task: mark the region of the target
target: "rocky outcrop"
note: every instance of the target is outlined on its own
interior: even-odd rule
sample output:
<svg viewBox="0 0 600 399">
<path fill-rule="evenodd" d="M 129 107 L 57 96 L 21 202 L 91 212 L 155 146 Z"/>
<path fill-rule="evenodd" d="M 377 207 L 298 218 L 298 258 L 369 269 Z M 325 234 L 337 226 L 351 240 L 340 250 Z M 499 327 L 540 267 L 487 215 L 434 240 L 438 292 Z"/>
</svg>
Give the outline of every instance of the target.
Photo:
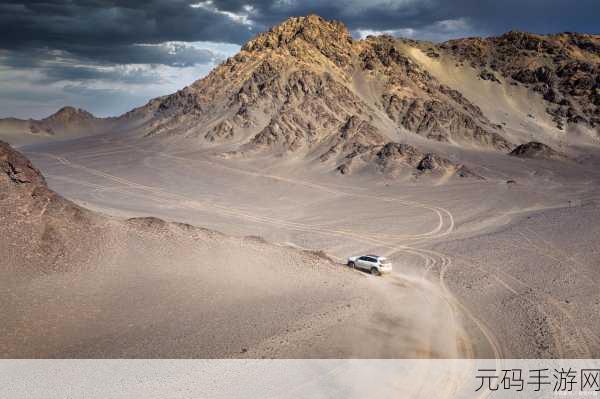
<svg viewBox="0 0 600 399">
<path fill-rule="evenodd" d="M 232 139 L 235 134 L 235 130 L 234 125 L 231 121 L 227 120 L 223 120 L 213 127 L 206 133 L 204 137 L 210 142 L 214 142 L 216 141 Z"/>
<path fill-rule="evenodd" d="M 339 132 L 328 142 L 329 149 L 319 157 L 321 161 L 326 161 L 338 155 L 343 155 L 360 154 L 377 145 L 382 145 L 387 140 L 371 123 L 354 115 L 347 119 L 345 123 L 339 128 Z"/>
<path fill-rule="evenodd" d="M 264 148 L 275 146 L 286 151 L 295 151 L 301 148 L 310 148 L 318 145 L 326 141 L 338 132 L 343 121 L 353 115 L 361 115 L 368 109 L 353 92 L 330 76 L 317 74 L 310 71 L 297 71 L 290 74 L 286 80 L 276 82 L 267 90 L 262 89 L 253 95 L 245 98 L 247 108 L 251 114 L 257 114 L 265 107 L 265 103 L 271 106 L 275 112 L 265 112 L 271 118 L 267 125 L 250 140 L 250 144 Z"/>
<path fill-rule="evenodd" d="M 520 145 L 510 152 L 509 155 L 521 158 L 550 159 L 561 160 L 567 159 L 566 155 L 542 143 L 538 142 L 528 142 Z"/>
<path fill-rule="evenodd" d="M 0 183 L 5 190 L 12 185 L 27 187 L 32 191 L 36 188 L 42 187 L 46 187 L 46 183 L 38 169 L 33 166 L 31 162 L 20 153 L 12 149 L 10 145 L 4 142 L 0 141 Z"/>
<path fill-rule="evenodd" d="M 392 97 L 386 109 L 391 118 L 399 121 L 400 125 L 411 131 L 433 140 L 445 142 L 468 142 L 497 149 L 511 149 L 511 144 L 499 134 L 493 131 L 491 125 L 486 129 L 470 114 L 460 110 L 446 102 L 438 100 L 423 100 L 419 98 L 398 100 Z"/>
<path fill-rule="evenodd" d="M 79 129 L 94 128 L 103 121 L 85 110 L 67 106 L 62 108 L 48 117 L 41 120 L 29 120 L 30 132 L 34 134 L 44 133 L 49 134 L 58 134 L 73 131 Z"/>
<path fill-rule="evenodd" d="M 361 147 L 361 151 L 355 151 L 347 155 L 342 162 L 337 168 L 338 172 L 345 175 L 355 173 L 363 169 L 371 167 L 383 175 L 392 177 L 400 173 L 410 173 L 416 176 L 430 175 L 433 176 L 454 175 L 458 177 L 467 177 L 481 179 L 481 177 L 471 171 L 463 165 L 454 163 L 445 158 L 433 153 L 425 153 L 413 146 L 403 143 L 389 142 L 384 145 L 376 145 Z"/>
<path fill-rule="evenodd" d="M 491 81 L 497 83 L 501 83 L 493 72 L 489 70 L 484 68 L 479 74 L 479 76 L 482 80 Z"/>
<path fill-rule="evenodd" d="M 51 270 L 66 270 L 62 262 L 69 248 L 74 248 L 75 253 L 81 250 L 78 239 L 93 229 L 95 216 L 90 212 L 65 199 L 48 188 L 44 178 L 28 159 L 4 142 L 0 142 L 0 234 L 12 248 L 18 248 L 26 252 L 27 263 L 20 265 L 18 272 L 26 275 L 30 273 L 44 273 Z M 3 263 L 3 268 L 0 272 L 6 272 L 16 267 L 10 260 L 13 253 L 9 250 L 2 256 L 8 256 L 9 264 Z M 90 233 L 90 236 L 97 238 L 98 234 Z"/>
<path fill-rule="evenodd" d="M 59 219 L 66 215 L 76 221 L 82 221 L 89 213 L 70 201 L 65 199 L 49 189 L 45 180 L 40 172 L 28 159 L 5 142 L 0 141 L 0 201 L 11 204 L 11 208 L 19 209 L 23 215 L 37 214 L 37 217 L 48 216 Z"/>
<path fill-rule="evenodd" d="M 41 122 L 50 124 L 61 125 L 66 125 L 70 123 L 80 123 L 91 120 L 96 119 L 94 115 L 85 110 L 67 106 L 60 109 L 54 114 L 42 120 Z"/>
<path fill-rule="evenodd" d="M 352 55 L 352 38 L 345 25 L 336 21 L 327 21 L 317 15 L 310 15 L 305 17 L 296 17 L 290 18 L 283 23 L 274 27 L 267 32 L 260 34 L 242 47 L 242 51 L 253 52 L 259 52 L 269 49 L 273 50 L 284 48 L 293 56 L 302 56 L 307 55 L 307 47 L 313 48 L 339 66 L 348 68 Z"/>
</svg>

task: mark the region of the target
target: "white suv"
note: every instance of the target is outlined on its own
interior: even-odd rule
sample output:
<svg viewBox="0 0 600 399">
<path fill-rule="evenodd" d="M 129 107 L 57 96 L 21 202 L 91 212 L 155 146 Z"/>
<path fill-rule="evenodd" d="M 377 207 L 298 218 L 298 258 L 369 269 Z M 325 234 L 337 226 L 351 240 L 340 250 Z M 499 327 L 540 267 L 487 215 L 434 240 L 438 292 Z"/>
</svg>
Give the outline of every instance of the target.
<svg viewBox="0 0 600 399">
<path fill-rule="evenodd" d="M 349 257 L 348 260 L 347 265 L 352 268 L 356 268 L 365 270 L 369 272 L 374 275 L 380 275 L 386 273 L 390 273 L 392 270 L 392 263 L 384 257 L 373 255 L 366 255 L 364 256 L 357 256 Z"/>
</svg>

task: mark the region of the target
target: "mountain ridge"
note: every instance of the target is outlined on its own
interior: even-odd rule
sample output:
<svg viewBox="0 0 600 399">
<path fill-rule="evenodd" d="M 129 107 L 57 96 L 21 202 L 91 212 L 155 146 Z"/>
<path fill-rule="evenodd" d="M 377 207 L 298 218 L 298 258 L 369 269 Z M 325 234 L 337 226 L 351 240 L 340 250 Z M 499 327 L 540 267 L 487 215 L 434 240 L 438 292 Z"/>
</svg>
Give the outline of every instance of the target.
<svg viewBox="0 0 600 399">
<path fill-rule="evenodd" d="M 566 123 L 582 123 L 596 129 L 600 124 L 600 36 L 596 35 L 567 32 L 549 35 L 541 35 L 516 31 L 511 31 L 497 37 L 457 39 L 440 44 L 437 48 L 446 50 L 460 61 L 468 62 L 474 67 L 487 67 L 507 78 L 511 79 L 513 83 L 525 85 L 541 95 L 548 103 L 547 111 L 553 118 L 558 127 L 562 129 Z"/>
<path fill-rule="evenodd" d="M 207 75 L 175 93 L 151 100 L 145 105 L 115 118 L 86 119 L 83 110 L 80 116 L 93 124 L 109 126 L 95 130 L 102 132 L 118 130 L 141 137 L 182 139 L 230 156 L 242 155 L 289 154 L 322 163 L 332 170 L 339 170 L 350 158 L 360 155 L 365 162 L 373 158 L 372 150 L 387 144 L 409 144 L 425 154 L 439 147 L 442 153 L 453 147 L 508 153 L 521 144 L 532 141 L 568 141 L 571 134 L 564 129 L 587 129 L 592 140 L 598 140 L 600 115 L 600 77 L 594 78 L 600 64 L 600 40 L 598 36 L 581 34 L 537 35 L 520 32 L 509 32 L 499 37 L 458 39 L 436 44 L 382 35 L 355 40 L 342 22 L 328 21 L 314 14 L 304 17 L 292 17 L 249 40 L 238 53 L 217 66 Z M 458 83 L 452 83 L 452 75 L 463 74 L 476 92 L 484 93 L 486 102 L 494 102 L 494 96 L 515 87 L 524 89 L 545 114 L 526 118 L 520 109 L 510 110 L 515 123 L 508 126 L 494 115 Z M 448 79 L 441 79 L 434 71 L 442 59 Z M 546 135 L 546 118 L 550 118 L 556 129 Z M 535 138 L 526 129 L 533 124 L 539 133 Z M 70 119 L 55 117 L 67 126 Z"/>
</svg>

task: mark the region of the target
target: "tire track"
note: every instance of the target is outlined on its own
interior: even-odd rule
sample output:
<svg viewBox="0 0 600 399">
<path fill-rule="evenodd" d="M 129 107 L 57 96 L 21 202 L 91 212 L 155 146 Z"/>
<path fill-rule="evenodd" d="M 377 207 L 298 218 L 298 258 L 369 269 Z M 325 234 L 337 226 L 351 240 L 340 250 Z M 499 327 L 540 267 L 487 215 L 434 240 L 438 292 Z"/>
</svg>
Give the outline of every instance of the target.
<svg viewBox="0 0 600 399">
<path fill-rule="evenodd" d="M 588 358 L 592 357 L 592 353 L 585 339 L 585 333 L 577 325 L 571 314 L 565 310 L 555 298 L 548 294 L 499 269 L 495 270 L 487 270 L 482 267 L 472 263 L 469 259 L 455 255 L 464 264 L 470 267 L 492 275 L 504 288 L 520 298 L 534 308 L 548 320 L 554 343 L 557 349 L 559 358 L 573 358 L 573 354 L 580 358 Z M 531 299 L 527 295 L 520 293 L 518 289 L 508 283 L 505 279 L 509 280 L 523 288 L 535 296 L 537 300 Z M 562 323 L 556 315 L 551 313 L 553 308 L 568 319 L 572 323 Z M 549 306 L 551 309 L 544 309 Z"/>
<path fill-rule="evenodd" d="M 450 211 L 444 208 L 428 205 L 414 201 L 404 200 L 398 198 L 354 193 L 303 180 L 289 178 L 271 174 L 267 174 L 256 171 L 231 167 L 210 160 L 197 158 L 191 159 L 170 154 L 158 151 L 145 150 L 122 142 L 117 142 L 121 145 L 135 151 L 187 162 L 201 162 L 217 168 L 253 177 L 265 178 L 290 184 L 303 186 L 309 188 L 333 194 L 357 198 L 372 199 L 385 202 L 395 202 L 407 206 L 429 210 L 437 215 L 438 219 L 438 224 L 434 229 L 429 232 L 418 234 L 388 236 L 388 237 L 403 240 L 409 239 L 432 238 L 437 238 L 442 237 L 451 233 L 454 227 L 454 218 Z M 449 218 L 450 224 L 446 230 L 442 233 L 438 234 L 442 229 L 444 224 L 444 217 Z"/>
<path fill-rule="evenodd" d="M 241 210 L 190 198 L 180 194 L 172 193 L 162 189 L 141 184 L 72 162 L 63 157 L 47 153 L 38 153 L 44 156 L 49 157 L 64 165 L 108 180 L 114 183 L 121 184 L 127 188 L 141 191 L 165 200 L 176 200 L 191 208 L 214 212 L 215 210 L 219 214 L 297 231 L 347 238 L 360 242 L 379 246 L 393 252 L 399 252 L 417 256 L 424 261 L 426 273 L 436 265 L 440 265 L 440 282 L 444 283 L 442 278 L 451 262 L 449 258 L 435 251 L 425 250 L 398 244 L 383 240 L 379 237 L 368 236 L 343 229 L 329 229 L 263 216 L 258 216 Z M 395 198 L 357 194 L 351 194 L 312 183 L 308 185 L 313 188 L 319 188 L 323 187 L 330 192 L 335 193 L 385 201 L 392 201 L 404 205 L 433 210 L 439 216 L 439 222 L 437 227 L 428 233 L 411 236 L 413 238 L 435 238 L 442 237 L 451 233 L 454 227 L 454 218 L 448 210 L 438 207 L 433 207 L 411 201 L 400 200 Z M 501 353 L 494 338 L 480 321 L 463 305 L 458 303 L 453 297 L 447 287 L 443 284 L 443 294 L 439 297 L 450 306 L 451 312 L 450 316 L 455 326 L 459 326 L 456 314 L 459 310 L 465 312 L 481 331 L 498 357 Z M 406 235 L 381 235 L 388 239 L 392 238 L 398 240 L 406 239 Z M 467 348 L 465 355 L 474 356 L 472 348 Z M 448 218 L 449 226 L 444 229 L 445 222 L 444 215 Z"/>
</svg>

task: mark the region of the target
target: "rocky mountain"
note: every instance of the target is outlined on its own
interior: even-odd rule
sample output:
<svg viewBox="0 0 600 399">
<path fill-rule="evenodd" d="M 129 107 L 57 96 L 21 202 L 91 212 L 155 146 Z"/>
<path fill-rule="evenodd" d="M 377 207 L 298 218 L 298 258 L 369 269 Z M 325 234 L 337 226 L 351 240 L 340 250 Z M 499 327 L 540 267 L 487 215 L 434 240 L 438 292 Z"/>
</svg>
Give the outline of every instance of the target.
<svg viewBox="0 0 600 399">
<path fill-rule="evenodd" d="M 355 41 L 343 24 L 312 15 L 290 19 L 247 42 L 238 54 L 217 67 L 206 77 L 170 96 L 166 96 L 152 104 L 153 119 L 142 130 L 146 136 L 185 136 L 210 147 L 227 148 L 229 154 L 293 153 L 334 166 L 335 170 L 350 172 L 358 155 L 363 162 L 375 162 L 381 149 L 407 144 L 424 156 L 437 143 L 467 148 L 509 152 L 528 139 L 507 132 L 504 126 L 493 120 L 474 102 L 461 92 L 461 87 L 445 84 L 431 73 L 428 65 L 414 55 L 416 50 L 426 52 L 431 59 L 447 58 L 459 65 L 467 63 L 478 71 L 476 78 L 502 85 L 501 78 L 539 95 L 539 100 L 562 129 L 567 123 L 597 128 L 598 104 L 598 36 L 567 34 L 543 36 L 512 32 L 497 38 L 456 40 L 436 45 L 430 43 L 380 36 Z M 441 160 L 445 156 L 433 153 Z"/>
</svg>

